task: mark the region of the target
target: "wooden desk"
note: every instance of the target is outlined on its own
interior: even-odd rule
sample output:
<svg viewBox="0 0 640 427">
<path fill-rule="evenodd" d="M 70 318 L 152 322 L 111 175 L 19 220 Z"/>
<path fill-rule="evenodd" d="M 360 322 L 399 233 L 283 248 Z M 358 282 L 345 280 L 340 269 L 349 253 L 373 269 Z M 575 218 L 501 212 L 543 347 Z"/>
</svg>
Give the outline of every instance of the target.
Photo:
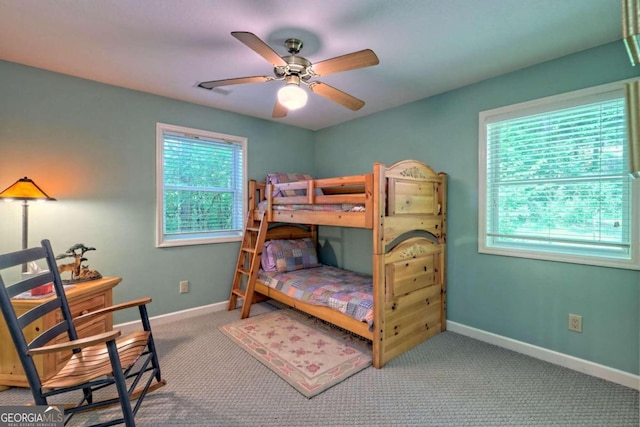
<svg viewBox="0 0 640 427">
<path fill-rule="evenodd" d="M 122 279 L 115 277 L 106 277 L 101 279 L 73 284 L 73 288 L 66 290 L 66 295 L 69 302 L 71 313 L 74 318 L 79 315 L 112 305 L 112 290 Z M 0 318 L 0 391 L 8 386 L 29 387 L 22 366 L 3 318 Z M 43 381 L 55 374 L 71 355 L 70 351 L 66 354 L 56 353 L 34 357 L 37 369 Z M 113 318 L 111 313 L 104 316 L 92 318 L 82 324 L 76 324 L 77 332 L 80 338 L 112 330 L 113 326 Z M 35 332 L 45 330 L 52 326 L 59 321 L 61 314 L 57 312 L 53 312 L 28 326 L 33 332 L 26 331 L 28 341 L 35 338 Z M 19 315 L 38 305 L 53 299 L 53 296 L 39 299 L 13 299 L 12 303 L 15 311 Z M 66 335 L 61 335 L 56 341 L 67 341 Z"/>
</svg>

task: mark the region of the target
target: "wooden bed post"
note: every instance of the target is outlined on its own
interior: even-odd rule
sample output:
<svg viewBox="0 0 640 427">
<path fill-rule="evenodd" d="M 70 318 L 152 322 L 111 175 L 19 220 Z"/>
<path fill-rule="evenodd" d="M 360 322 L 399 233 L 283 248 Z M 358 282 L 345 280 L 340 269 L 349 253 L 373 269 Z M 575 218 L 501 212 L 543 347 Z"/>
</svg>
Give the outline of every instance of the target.
<svg viewBox="0 0 640 427">
<path fill-rule="evenodd" d="M 365 220 L 365 228 L 375 228 L 374 223 L 375 219 L 374 218 L 377 212 L 377 210 L 373 208 L 373 201 L 377 199 L 373 196 L 377 193 L 373 182 L 375 179 L 373 175 L 367 174 L 365 178 L 365 211 L 367 214 Z"/>
<path fill-rule="evenodd" d="M 380 163 L 375 163 L 373 169 L 373 210 L 373 223 L 372 232 L 373 238 L 372 275 L 374 294 L 374 327 L 372 344 L 373 348 L 373 366 L 376 368 L 382 368 L 386 362 L 383 354 L 384 324 L 385 292 L 385 258 L 384 235 L 385 199 L 385 165 Z"/>
<path fill-rule="evenodd" d="M 266 218 L 268 222 L 273 222 L 273 191 L 271 183 L 267 183 L 266 186 L 265 194 L 262 196 L 266 198 L 267 202 L 266 214 Z"/>
<path fill-rule="evenodd" d="M 446 323 L 447 315 L 446 307 L 447 301 L 446 252 L 447 211 L 447 174 L 442 172 L 438 173 L 441 182 L 438 188 L 438 202 L 440 206 L 440 214 L 442 217 L 441 230 L 441 234 L 438 241 L 442 246 L 443 249 L 439 257 L 440 261 L 439 268 L 441 283 L 441 331 L 446 331 Z"/>
<path fill-rule="evenodd" d="M 251 211 L 255 210 L 260 200 L 255 200 L 258 196 L 257 191 L 257 182 L 254 180 L 249 180 L 248 189 L 248 210 Z"/>
</svg>

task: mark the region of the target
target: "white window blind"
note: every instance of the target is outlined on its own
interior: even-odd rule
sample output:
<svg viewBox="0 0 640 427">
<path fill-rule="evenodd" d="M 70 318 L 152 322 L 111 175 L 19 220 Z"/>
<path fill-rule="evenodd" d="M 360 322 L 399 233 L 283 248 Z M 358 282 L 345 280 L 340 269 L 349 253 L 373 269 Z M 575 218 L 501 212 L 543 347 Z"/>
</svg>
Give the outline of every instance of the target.
<svg viewBox="0 0 640 427">
<path fill-rule="evenodd" d="M 481 161 L 481 193 L 483 197 L 480 230 L 480 252 L 604 265 L 621 266 L 632 262 L 633 244 L 632 188 L 628 172 L 628 146 L 626 137 L 625 106 L 623 91 L 610 91 L 603 93 L 585 95 L 548 103 L 537 103 L 526 108 L 481 113 L 482 136 L 481 153 L 486 156 Z"/>
<path fill-rule="evenodd" d="M 244 203 L 246 142 L 244 138 L 158 124 L 159 144 L 158 167 L 159 171 L 158 194 L 159 246 L 165 246 L 207 243 L 238 240 L 242 234 L 243 220 L 245 207 Z"/>
</svg>

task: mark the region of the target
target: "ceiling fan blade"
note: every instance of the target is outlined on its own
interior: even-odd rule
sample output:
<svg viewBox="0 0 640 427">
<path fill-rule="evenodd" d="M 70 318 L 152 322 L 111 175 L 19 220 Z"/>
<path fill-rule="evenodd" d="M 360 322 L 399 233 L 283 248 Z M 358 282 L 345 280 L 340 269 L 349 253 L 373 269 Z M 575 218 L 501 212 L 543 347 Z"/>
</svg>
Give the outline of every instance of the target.
<svg viewBox="0 0 640 427">
<path fill-rule="evenodd" d="M 350 110 L 357 111 L 365 105 L 365 102 L 331 86 L 320 82 L 314 82 L 309 84 L 309 87 L 311 91 L 332 101 L 342 105 Z"/>
<path fill-rule="evenodd" d="M 288 109 L 279 103 L 277 99 L 276 100 L 273 110 L 272 117 L 275 118 L 282 118 L 287 116 L 288 110 Z"/>
<path fill-rule="evenodd" d="M 371 66 L 379 64 L 379 60 L 375 53 L 370 49 L 366 49 L 326 60 L 313 64 L 312 68 L 313 68 L 315 74 L 322 76 L 338 72 Z"/>
<path fill-rule="evenodd" d="M 231 32 L 231 35 L 250 48 L 275 66 L 287 66 L 287 63 L 268 45 L 254 34 L 249 32 Z"/>
<path fill-rule="evenodd" d="M 247 77 L 219 80 L 203 82 L 199 83 L 198 87 L 211 90 L 217 87 L 224 86 L 251 83 L 265 82 L 273 79 L 272 77 L 264 76 L 255 76 L 251 77 Z"/>
</svg>

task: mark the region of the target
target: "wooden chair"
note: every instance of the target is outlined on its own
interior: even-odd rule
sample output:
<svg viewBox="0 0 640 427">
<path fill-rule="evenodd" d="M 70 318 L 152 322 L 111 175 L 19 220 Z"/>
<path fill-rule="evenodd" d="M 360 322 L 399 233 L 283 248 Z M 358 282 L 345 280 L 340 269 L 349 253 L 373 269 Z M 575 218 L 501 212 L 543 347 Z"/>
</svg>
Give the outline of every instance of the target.
<svg viewBox="0 0 640 427">
<path fill-rule="evenodd" d="M 36 405 L 54 405 L 64 406 L 65 425 L 77 412 L 119 403 L 122 409 L 122 417 L 99 425 L 111 425 L 123 423 L 130 427 L 135 425 L 134 417 L 147 393 L 164 385 L 146 308 L 151 299 L 147 298 L 119 304 L 82 315 L 73 320 L 53 252 L 49 240 L 42 240 L 42 246 L 0 255 L 0 307 L 24 370 Z M 121 331 L 115 330 L 79 339 L 74 323 L 117 310 L 138 307 L 143 329 L 121 337 Z M 17 317 L 10 298 L 49 282 L 53 283 L 55 298 L 37 306 Z M 55 352 L 67 352 L 67 358 L 70 350 L 72 355 L 59 372 L 48 378 L 40 378 L 33 356 L 46 355 Z M 35 332 L 35 338 L 29 339 L 34 332 L 27 327 L 30 323 L 54 311 L 59 322 L 48 330 Z M 26 278 L 20 277 L 20 266 L 32 262 L 46 263 L 47 272 Z M 115 388 L 115 394 L 94 402 L 94 392 L 107 387 Z M 58 396 L 52 404 L 47 401 L 52 396 L 62 395 L 67 399 L 75 393 L 76 404 L 60 404 Z M 19 278 L 8 283 L 4 279 L 14 273 Z M 105 389 L 100 395 L 109 394 Z M 137 399 L 134 406 L 131 402 Z"/>
</svg>

